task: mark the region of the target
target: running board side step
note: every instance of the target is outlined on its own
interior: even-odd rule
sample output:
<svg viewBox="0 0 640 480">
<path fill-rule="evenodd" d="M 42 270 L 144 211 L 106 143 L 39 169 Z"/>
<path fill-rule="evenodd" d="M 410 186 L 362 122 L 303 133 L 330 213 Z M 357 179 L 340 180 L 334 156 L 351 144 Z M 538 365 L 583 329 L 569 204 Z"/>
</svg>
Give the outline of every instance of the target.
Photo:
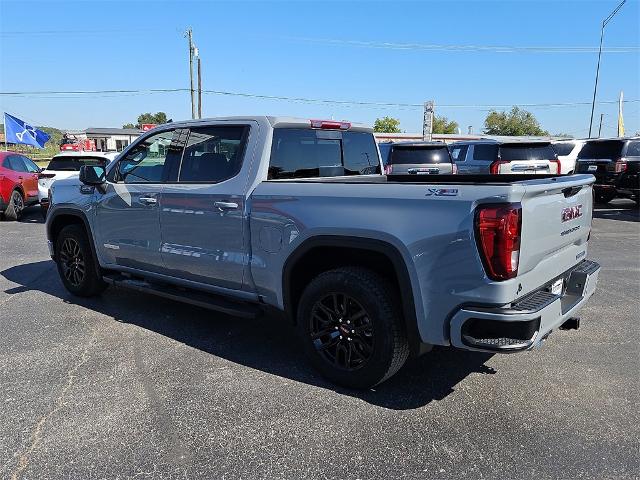
<svg viewBox="0 0 640 480">
<path fill-rule="evenodd" d="M 104 275 L 103 280 L 110 285 L 116 287 L 120 287 L 154 295 L 212 310 L 231 315 L 246 318 L 257 318 L 261 313 L 261 308 L 248 303 L 235 302 L 218 295 L 195 290 L 161 284 L 150 283 L 144 280 L 133 278 L 118 274 Z"/>
</svg>

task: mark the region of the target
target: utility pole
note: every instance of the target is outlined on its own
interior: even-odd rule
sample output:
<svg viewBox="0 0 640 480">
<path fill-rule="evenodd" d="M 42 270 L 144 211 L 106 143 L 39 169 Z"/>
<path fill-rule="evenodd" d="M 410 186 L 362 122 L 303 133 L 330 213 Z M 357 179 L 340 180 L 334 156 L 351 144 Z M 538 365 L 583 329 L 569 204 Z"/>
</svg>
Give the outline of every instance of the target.
<svg viewBox="0 0 640 480">
<path fill-rule="evenodd" d="M 434 103 L 435 102 L 431 100 L 424 103 L 423 131 L 423 141 L 432 141 L 433 123 Z"/>
<path fill-rule="evenodd" d="M 601 113 L 600 116 L 599 128 L 598 133 L 598 138 L 602 137 L 601 136 L 601 132 L 602 126 L 603 121 L 604 113 Z"/>
<path fill-rule="evenodd" d="M 191 105 L 192 119 L 196 119 L 196 111 L 194 97 L 194 90 L 193 67 L 193 59 L 194 49 L 192 35 L 192 30 L 190 26 L 185 34 L 188 39 L 189 55 L 189 63 L 190 85 L 190 91 Z"/>
<path fill-rule="evenodd" d="M 596 99 L 599 76 L 599 72 L 601 57 L 603 40 L 604 30 L 605 27 L 613 17 L 620 9 L 624 4 L 627 0 L 623 0 L 612 12 L 609 16 L 604 19 L 602 23 L 601 30 L 600 44 L 598 58 L 594 88 L 592 105 L 590 122 L 589 131 L 589 138 L 591 138 L 592 127 L 595 104 Z"/>
<path fill-rule="evenodd" d="M 202 89 L 201 66 L 201 59 L 199 55 L 197 57 L 197 77 L 198 99 L 198 118 L 201 119 L 202 117 Z"/>
</svg>

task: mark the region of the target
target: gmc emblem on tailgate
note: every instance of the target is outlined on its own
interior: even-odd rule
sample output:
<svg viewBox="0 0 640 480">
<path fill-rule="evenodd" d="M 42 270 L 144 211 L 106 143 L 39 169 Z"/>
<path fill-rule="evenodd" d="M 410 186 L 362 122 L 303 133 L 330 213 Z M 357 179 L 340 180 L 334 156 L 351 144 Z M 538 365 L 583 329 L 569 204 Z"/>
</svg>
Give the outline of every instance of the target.
<svg viewBox="0 0 640 480">
<path fill-rule="evenodd" d="M 580 217 L 583 215 L 582 210 L 583 205 L 580 204 L 575 206 L 564 208 L 561 213 L 561 220 L 563 223 Z"/>
</svg>

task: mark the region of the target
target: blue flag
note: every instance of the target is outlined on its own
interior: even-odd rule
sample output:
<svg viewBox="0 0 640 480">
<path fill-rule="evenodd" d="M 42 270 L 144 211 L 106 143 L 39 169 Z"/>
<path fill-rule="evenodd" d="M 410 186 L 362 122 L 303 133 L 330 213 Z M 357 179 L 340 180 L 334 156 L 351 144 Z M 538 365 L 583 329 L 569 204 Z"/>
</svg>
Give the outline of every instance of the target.
<svg viewBox="0 0 640 480">
<path fill-rule="evenodd" d="M 42 149 L 46 142 L 51 138 L 48 134 L 5 112 L 4 115 L 5 128 L 6 136 L 5 143 L 22 144 L 30 145 Z"/>
</svg>

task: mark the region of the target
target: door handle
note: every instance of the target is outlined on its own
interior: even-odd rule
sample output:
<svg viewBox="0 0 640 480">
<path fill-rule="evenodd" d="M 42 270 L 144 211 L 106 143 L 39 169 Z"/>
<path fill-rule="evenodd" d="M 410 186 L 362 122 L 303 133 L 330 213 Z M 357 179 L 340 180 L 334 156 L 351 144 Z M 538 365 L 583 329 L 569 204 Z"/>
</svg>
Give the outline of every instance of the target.
<svg viewBox="0 0 640 480">
<path fill-rule="evenodd" d="M 234 202 L 215 201 L 217 202 L 214 202 L 214 206 L 220 210 L 220 211 L 236 209 L 238 208 L 238 204 Z"/>
<path fill-rule="evenodd" d="M 144 203 L 148 205 L 154 205 L 157 203 L 157 199 L 153 197 L 140 197 L 139 200 L 142 203 Z"/>
</svg>

